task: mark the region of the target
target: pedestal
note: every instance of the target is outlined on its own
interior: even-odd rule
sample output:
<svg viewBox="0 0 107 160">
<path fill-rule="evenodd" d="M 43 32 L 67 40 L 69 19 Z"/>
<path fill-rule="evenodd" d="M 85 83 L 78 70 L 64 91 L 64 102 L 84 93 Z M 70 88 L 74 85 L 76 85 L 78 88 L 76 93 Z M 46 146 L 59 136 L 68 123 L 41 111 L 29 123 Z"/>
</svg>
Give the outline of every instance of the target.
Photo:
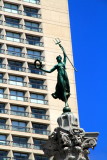
<svg viewBox="0 0 107 160">
<path fill-rule="evenodd" d="M 97 138 L 99 134 L 98 132 L 86 132 L 81 128 L 78 126 L 78 122 L 77 120 L 72 113 L 65 113 L 60 116 L 57 121 L 58 121 L 58 123 L 59 127 L 55 128 L 54 132 L 50 135 L 48 140 L 46 144 L 43 145 L 43 150 L 46 156 L 50 158 L 52 160 L 89 160 L 88 156 L 89 152 L 89 148 L 93 148 L 92 149 L 96 146 L 97 142 Z"/>
</svg>

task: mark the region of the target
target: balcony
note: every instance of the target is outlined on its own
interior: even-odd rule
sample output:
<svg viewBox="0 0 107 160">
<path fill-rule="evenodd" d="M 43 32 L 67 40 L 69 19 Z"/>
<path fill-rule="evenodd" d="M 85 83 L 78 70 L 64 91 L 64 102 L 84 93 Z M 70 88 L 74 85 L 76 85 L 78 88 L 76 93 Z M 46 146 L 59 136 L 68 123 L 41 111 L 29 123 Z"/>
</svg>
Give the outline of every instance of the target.
<svg viewBox="0 0 107 160">
<path fill-rule="evenodd" d="M 34 59 L 39 59 L 41 61 L 45 61 L 45 57 L 44 56 L 40 56 L 31 54 L 27 54 L 27 58 Z"/>
<path fill-rule="evenodd" d="M 5 52 L 5 50 L 4 49 L 0 49 L 0 54 L 4 54 Z"/>
<path fill-rule="evenodd" d="M 31 113 L 31 117 L 34 118 L 46 120 L 49 120 L 49 115 L 41 114 L 35 113 Z"/>
<path fill-rule="evenodd" d="M 28 73 L 32 73 L 41 75 L 45 75 L 45 72 L 42 71 L 38 69 L 28 68 Z"/>
<path fill-rule="evenodd" d="M 4 114 L 8 114 L 8 110 L 3 108 L 0 108 L 0 115 L 1 113 Z"/>
<path fill-rule="evenodd" d="M 11 160 L 11 158 L 9 157 L 4 156 L 0 156 L 0 160 Z"/>
<path fill-rule="evenodd" d="M 41 32 L 42 34 L 42 28 L 39 28 L 38 26 L 38 28 L 30 26 L 25 25 L 25 29 L 28 30 L 37 32 Z"/>
<path fill-rule="evenodd" d="M 4 39 L 4 35 L 0 34 L 0 39 Z"/>
<path fill-rule="evenodd" d="M 9 146 L 10 146 L 10 141 L 4 140 L 0 140 L 0 145 Z"/>
<path fill-rule="evenodd" d="M 23 28 L 23 25 L 16 23 L 8 21 L 6 21 L 4 22 L 6 26 L 17 28 Z"/>
<path fill-rule="evenodd" d="M 18 96 L 14 95 L 10 95 L 9 97 L 11 100 L 22 101 L 24 102 L 28 102 L 28 98 L 26 97 Z"/>
<path fill-rule="evenodd" d="M 42 148 L 41 144 L 36 144 L 38 145 L 34 144 L 33 148 L 37 150 L 42 150 Z"/>
<path fill-rule="evenodd" d="M 22 0 L 25 2 L 36 4 L 40 5 L 38 4 L 40 4 L 40 0 Z"/>
<path fill-rule="evenodd" d="M 0 19 L 0 25 L 4 24 L 3 23 L 2 19 L 1 21 Z"/>
<path fill-rule="evenodd" d="M 32 133 L 45 135 L 49 135 L 50 133 L 51 132 L 45 129 L 32 128 Z"/>
<path fill-rule="evenodd" d="M 11 70 L 19 71 L 24 72 L 26 71 L 26 68 L 19 66 L 12 65 L 8 65 L 8 69 Z"/>
<path fill-rule="evenodd" d="M 25 87 L 28 85 L 26 84 L 28 83 L 19 81 L 11 80 L 9 78 L 8 83 L 11 85 L 15 85 Z"/>
<path fill-rule="evenodd" d="M 47 86 L 45 85 L 33 83 L 29 83 L 29 87 L 32 88 L 40 89 L 45 90 L 47 89 Z"/>
<path fill-rule="evenodd" d="M 0 123 L 0 129 L 4 129 L 9 130 L 9 125 L 3 124 L 5 123 Z"/>
<path fill-rule="evenodd" d="M 0 83 L 2 83 L 6 84 L 7 82 L 7 80 L 3 78 L 0 78 Z"/>
<path fill-rule="evenodd" d="M 23 11 L 25 16 L 28 16 L 36 18 L 41 18 L 41 14 L 40 14 L 33 12 L 27 11 Z"/>
<path fill-rule="evenodd" d="M 29 143 L 20 143 L 12 142 L 12 146 L 16 147 L 27 148 L 31 148 L 31 144 Z"/>
<path fill-rule="evenodd" d="M 28 112 L 24 112 L 20 111 L 11 110 L 11 115 L 21 116 L 28 117 L 29 115 L 29 113 Z"/>
<path fill-rule="evenodd" d="M 21 10 L 17 10 L 6 7 L 5 7 L 2 9 L 6 12 L 14 13 L 15 14 L 22 14 L 22 11 Z"/>
<path fill-rule="evenodd" d="M 0 68 L 5 69 L 6 69 L 6 64 L 1 64 L 0 62 Z"/>
<path fill-rule="evenodd" d="M 42 104 L 47 105 L 48 103 L 48 101 L 47 100 L 37 99 L 34 98 L 30 98 L 30 102 L 33 103 Z"/>
<path fill-rule="evenodd" d="M 44 46 L 44 43 L 39 41 L 34 40 L 26 39 L 26 44 L 39 46 L 42 47 Z"/>
<path fill-rule="evenodd" d="M 31 160 L 32 159 L 28 159 L 25 157 L 21 158 L 12 158 L 12 160 Z M 26 158 L 27 159 L 25 159 L 25 158 Z"/>
<path fill-rule="evenodd" d="M 14 131 L 25 132 L 29 133 L 30 132 L 30 128 L 18 126 L 12 126 L 12 130 Z"/>
<path fill-rule="evenodd" d="M 24 39 L 20 38 L 10 37 L 11 36 L 6 36 L 6 40 L 14 42 L 23 43 L 24 43 Z"/>
<path fill-rule="evenodd" d="M 25 53 L 13 51 L 8 50 L 5 52 L 9 55 L 20 57 L 25 57 Z"/>
</svg>

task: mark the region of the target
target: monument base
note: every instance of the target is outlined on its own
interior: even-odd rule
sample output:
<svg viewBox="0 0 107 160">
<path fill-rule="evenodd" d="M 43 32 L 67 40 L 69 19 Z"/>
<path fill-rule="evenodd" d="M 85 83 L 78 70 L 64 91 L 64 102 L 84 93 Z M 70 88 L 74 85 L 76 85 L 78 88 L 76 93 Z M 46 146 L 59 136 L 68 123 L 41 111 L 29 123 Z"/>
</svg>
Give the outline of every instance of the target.
<svg viewBox="0 0 107 160">
<path fill-rule="evenodd" d="M 59 127 L 55 128 L 54 132 L 50 135 L 48 140 L 46 144 L 43 145 L 43 150 L 46 156 L 50 158 L 52 160 L 89 160 L 88 156 L 89 152 L 89 148 L 93 148 L 92 149 L 96 146 L 97 142 L 97 138 L 99 134 L 98 132 L 86 132 L 81 128 L 78 127 L 78 123 L 77 120 L 72 113 L 64 113 L 66 114 L 62 114 L 58 119 L 58 121 Z"/>
</svg>

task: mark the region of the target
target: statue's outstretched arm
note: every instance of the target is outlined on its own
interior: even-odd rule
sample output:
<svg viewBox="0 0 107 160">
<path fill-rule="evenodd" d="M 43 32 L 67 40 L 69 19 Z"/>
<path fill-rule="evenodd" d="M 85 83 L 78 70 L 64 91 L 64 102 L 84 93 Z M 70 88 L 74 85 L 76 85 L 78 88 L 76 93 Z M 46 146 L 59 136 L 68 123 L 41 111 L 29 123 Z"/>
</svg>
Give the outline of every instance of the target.
<svg viewBox="0 0 107 160">
<path fill-rule="evenodd" d="M 66 54 L 65 50 L 61 44 L 59 42 L 59 46 L 63 52 L 64 57 L 63 61 L 65 65 L 66 63 Z"/>
<path fill-rule="evenodd" d="M 47 73 L 51 73 L 57 69 L 57 65 L 56 65 L 51 69 L 49 71 L 42 68 L 40 69 L 43 71 Z"/>
</svg>

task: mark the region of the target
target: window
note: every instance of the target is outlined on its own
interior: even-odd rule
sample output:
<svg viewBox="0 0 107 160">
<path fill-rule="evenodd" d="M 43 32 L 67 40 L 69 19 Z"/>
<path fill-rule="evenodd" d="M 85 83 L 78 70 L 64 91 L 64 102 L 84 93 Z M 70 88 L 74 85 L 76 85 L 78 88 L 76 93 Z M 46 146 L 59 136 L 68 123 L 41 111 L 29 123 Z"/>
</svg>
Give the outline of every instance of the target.
<svg viewBox="0 0 107 160">
<path fill-rule="evenodd" d="M 24 153 L 14 152 L 13 154 L 15 159 L 17 160 L 22 159 L 20 160 L 24 159 L 22 160 L 27 160 L 29 156 L 27 155 L 29 154 Z"/>
<path fill-rule="evenodd" d="M 36 139 L 34 139 L 34 148 L 37 149 L 41 150 L 42 149 L 42 145 L 46 143 L 46 140 Z"/>
<path fill-rule="evenodd" d="M 24 86 L 24 81 L 23 83 L 24 79 L 25 78 L 17 76 L 9 75 L 9 84 L 15 85 Z"/>
<path fill-rule="evenodd" d="M 35 160 L 49 160 L 47 157 L 40 155 L 35 155 Z"/>
<path fill-rule="evenodd" d="M 7 157 L 7 151 L 1 150 L 0 151 L 0 158 L 6 157 L 5 158 Z M 6 159 L 2 159 L 0 160 L 4 160 Z"/>
<path fill-rule="evenodd" d="M 6 32 L 6 40 L 12 41 L 15 42 L 21 42 L 20 35 L 19 33 L 10 32 Z"/>
<path fill-rule="evenodd" d="M 9 18 L 11 17 L 6 17 L 5 20 L 6 25 L 12 27 L 21 28 L 21 25 L 19 23 L 19 19 Z"/>
<path fill-rule="evenodd" d="M 30 87 L 40 89 L 45 89 L 45 87 L 44 84 L 43 86 L 44 82 L 43 80 L 31 79 L 32 78 L 29 79 Z"/>
<path fill-rule="evenodd" d="M 4 74 L 0 73 L 0 83 L 3 83 L 3 75 Z"/>
<path fill-rule="evenodd" d="M 49 131 L 47 129 L 47 125 L 39 124 L 32 124 L 33 126 L 33 133 L 39 134 L 48 135 Z"/>
<path fill-rule="evenodd" d="M 1 89 L 0 87 L 0 98 L 3 98 L 4 96 L 4 89 Z"/>
<path fill-rule="evenodd" d="M 34 103 L 45 104 L 45 100 L 44 102 L 45 98 L 45 96 L 43 95 L 31 93 L 30 95 L 30 99 L 31 103 Z"/>
<path fill-rule="evenodd" d="M 36 4 L 34 3 L 39 4 L 40 4 L 40 0 L 24 0 L 26 2 L 33 3 Z"/>
<path fill-rule="evenodd" d="M 29 35 L 31 36 L 27 35 L 26 36 L 26 42 L 27 44 L 40 46 L 40 37 L 36 37 Z"/>
<path fill-rule="evenodd" d="M 39 28 L 39 23 L 29 22 L 30 21 L 25 21 L 25 28 L 28 30 L 37 31 L 35 32 L 40 32 L 41 30 Z"/>
<path fill-rule="evenodd" d="M 45 119 L 46 120 L 50 118 L 48 117 L 50 116 L 46 115 L 46 110 L 44 109 L 37 109 L 33 108 L 31 109 L 32 113 L 32 117 L 34 118 Z"/>
<path fill-rule="evenodd" d="M 18 146 L 27 148 L 27 138 L 23 137 L 19 137 L 13 136 L 13 144 L 14 146 Z"/>
<path fill-rule="evenodd" d="M 0 145 L 6 145 L 7 143 L 6 142 L 7 136 L 5 135 L 0 135 Z"/>
<path fill-rule="evenodd" d="M 17 13 L 18 13 L 18 5 L 16 5 L 8 3 L 4 3 L 4 10 L 8 12 Z"/>
<path fill-rule="evenodd" d="M 21 57 L 23 56 L 22 53 L 22 48 L 10 46 L 7 46 L 7 53 L 10 55 Z"/>
<path fill-rule="evenodd" d="M 17 100 L 24 101 L 24 92 L 20 91 L 10 90 L 10 99 L 13 100 Z"/>
<path fill-rule="evenodd" d="M 38 74 L 42 75 L 44 72 L 40 70 L 35 68 L 34 64 L 28 64 L 29 70 L 27 70 L 31 73 Z"/>
<path fill-rule="evenodd" d="M 38 9 L 32 8 L 24 7 L 24 14 L 27 16 L 38 18 L 41 18 L 41 16 L 42 15 L 38 14 Z"/>
<path fill-rule="evenodd" d="M 12 121 L 12 129 L 16 131 L 26 132 L 27 131 L 26 128 L 27 130 L 26 125 L 27 125 L 26 122 L 14 121 Z"/>
<path fill-rule="evenodd" d="M 41 56 L 41 52 L 39 51 L 29 50 L 28 48 L 27 53 L 28 58 L 34 59 L 38 59 L 41 60 L 42 59 Z"/>
<path fill-rule="evenodd" d="M 21 106 L 11 105 L 11 114 L 21 116 L 28 116 L 28 114 L 29 113 L 25 112 L 26 108 Z"/>
<path fill-rule="evenodd" d="M 4 103 L 0 103 L 0 113 L 5 113 L 5 104 Z"/>
<path fill-rule="evenodd" d="M 8 129 L 8 126 L 6 124 L 6 119 L 0 119 L 0 129 Z"/>
<path fill-rule="evenodd" d="M 9 60 L 8 62 L 9 66 L 8 64 L 8 69 L 19 71 L 20 71 L 24 72 L 25 70 L 26 69 L 22 67 L 23 65 L 23 63 L 22 62 L 14 61 Z"/>
</svg>

